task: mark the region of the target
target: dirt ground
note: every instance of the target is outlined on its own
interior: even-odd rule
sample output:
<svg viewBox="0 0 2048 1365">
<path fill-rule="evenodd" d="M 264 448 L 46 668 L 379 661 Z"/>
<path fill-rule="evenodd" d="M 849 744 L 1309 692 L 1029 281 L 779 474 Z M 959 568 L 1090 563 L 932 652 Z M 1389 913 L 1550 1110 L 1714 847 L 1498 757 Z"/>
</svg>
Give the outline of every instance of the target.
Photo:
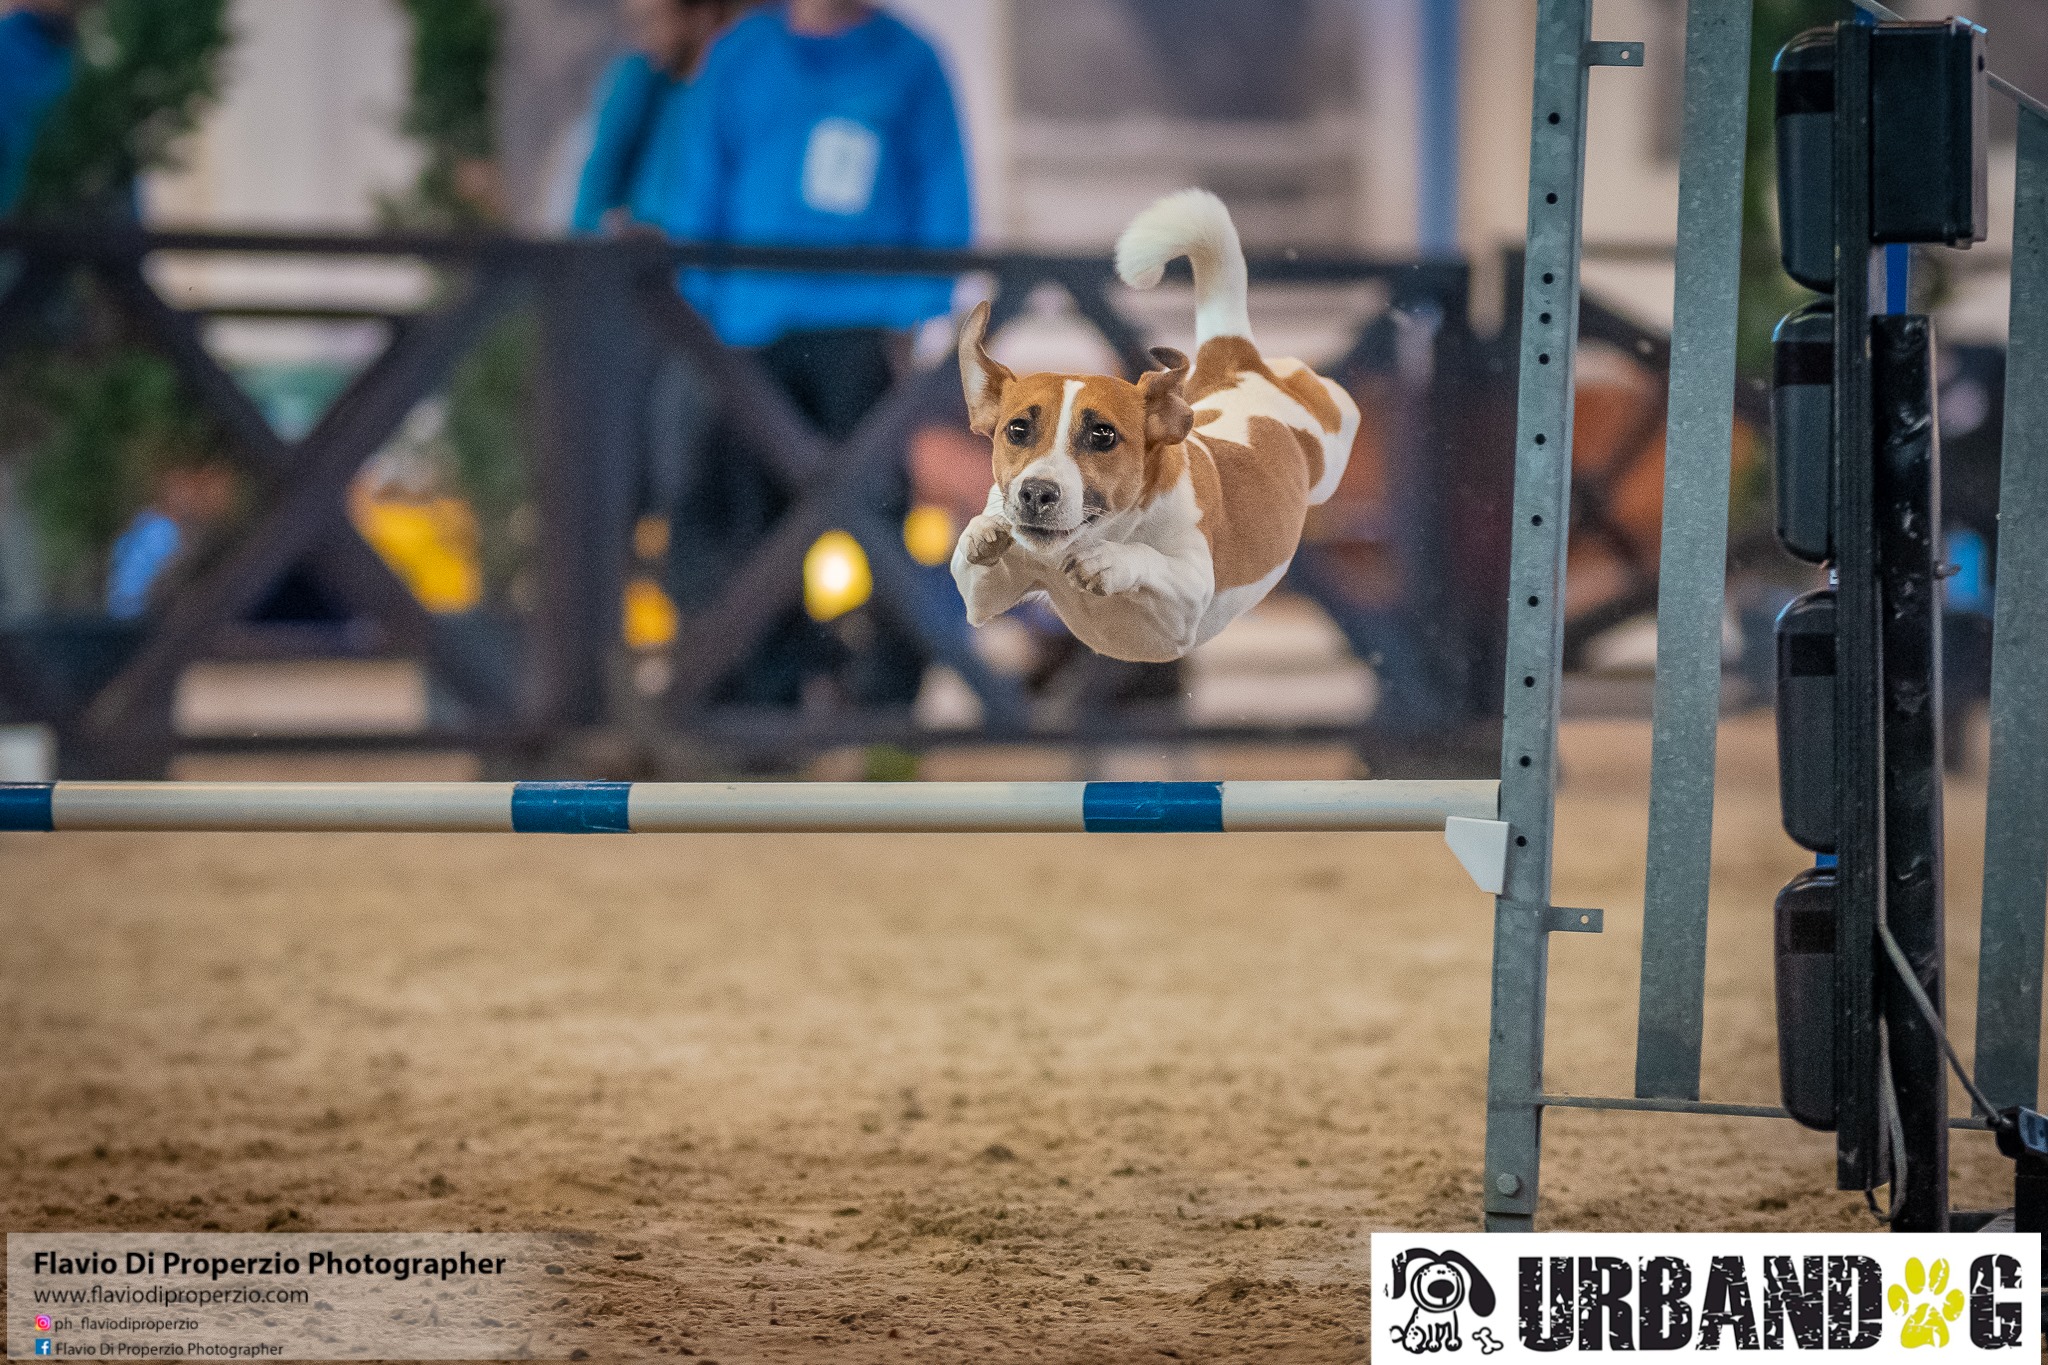
<svg viewBox="0 0 2048 1365">
<path fill-rule="evenodd" d="M 613 1355 L 751 1361 L 1345 1361 L 1368 1352 L 1367 1234 L 1477 1226 L 1491 911 L 1434 836 L 592 838 L 17 835 L 0 837 L 0 1081 L 9 1097 L 0 1161 L 6 1229 L 577 1229 L 604 1255 L 577 1291 Z M 1779 1121 L 1550 1112 L 1542 1221 L 1578 1230 L 1868 1228 L 1860 1198 L 1831 1190 L 1832 1140 Z M 1554 938 L 1550 1088 L 1626 1094 L 1632 1073 L 1648 726 L 1591 721 L 1567 727 L 1556 901 L 1608 910 L 1607 934 Z M 1769 904 L 1803 857 L 1778 832 L 1768 719 L 1726 727 L 1717 825 L 1706 1088 L 1715 1099 L 1776 1102 Z M 1951 787 L 1952 1010 L 1968 1047 L 1982 816 L 1981 786 Z M 1983 1134 L 1955 1139 L 1957 1202 L 1999 1202 L 2001 1165 Z"/>
</svg>

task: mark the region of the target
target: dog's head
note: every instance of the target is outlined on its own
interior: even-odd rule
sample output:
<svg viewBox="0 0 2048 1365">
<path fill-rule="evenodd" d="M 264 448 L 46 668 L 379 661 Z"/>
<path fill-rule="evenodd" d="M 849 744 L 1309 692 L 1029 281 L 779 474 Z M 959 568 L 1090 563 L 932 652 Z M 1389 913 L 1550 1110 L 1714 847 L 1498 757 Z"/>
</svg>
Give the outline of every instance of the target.
<svg viewBox="0 0 2048 1365">
<path fill-rule="evenodd" d="M 958 352 L 971 428 L 993 441 L 993 469 L 1006 517 L 1029 548 L 1044 552 L 1098 536 L 1124 514 L 1147 505 L 1165 486 L 1170 475 L 1164 453 L 1186 439 L 1194 422 L 1184 389 L 1190 363 L 1180 352 L 1158 347 L 1151 355 L 1162 367 L 1131 383 L 1115 377 L 1053 374 L 1018 376 L 988 355 L 985 345 L 989 306 L 977 306 L 963 328 Z"/>
<path fill-rule="evenodd" d="M 1398 1299 L 1405 1292 L 1411 1293 L 1418 1307 L 1433 1314 L 1455 1311 L 1469 1300 L 1478 1316 L 1490 1316 L 1495 1305 L 1494 1292 L 1489 1282 L 1470 1259 L 1455 1251 L 1435 1253 L 1422 1248 L 1414 1248 L 1400 1254 L 1393 1260 L 1393 1296 Z"/>
</svg>

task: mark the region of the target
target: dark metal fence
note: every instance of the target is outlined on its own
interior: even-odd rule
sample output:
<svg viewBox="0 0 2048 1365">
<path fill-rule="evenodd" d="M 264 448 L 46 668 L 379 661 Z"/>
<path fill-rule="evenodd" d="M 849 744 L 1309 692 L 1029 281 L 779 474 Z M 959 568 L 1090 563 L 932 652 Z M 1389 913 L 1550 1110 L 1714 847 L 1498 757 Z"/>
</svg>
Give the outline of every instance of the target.
<svg viewBox="0 0 2048 1365">
<path fill-rule="evenodd" d="M 176 751 L 266 743 L 176 735 L 170 703 L 180 671 L 210 654 L 287 570 L 302 569 L 350 614 L 349 650 L 417 659 L 442 699 L 427 730 L 404 737 L 299 736 L 289 743 L 475 748 L 529 773 L 575 768 L 591 734 L 627 735 L 643 766 L 661 751 L 694 751 L 783 763 L 833 745 L 1019 740 L 1071 743 L 1323 738 L 1353 742 L 1380 773 L 1490 771 L 1497 742 L 1515 338 L 1473 334 L 1466 263 L 1290 253 L 1252 261 L 1254 284 L 1380 285 L 1389 302 L 1328 372 L 1354 390 L 1385 444 L 1384 492 L 1372 516 L 1305 544 L 1287 584 L 1321 606 L 1380 680 L 1380 702 L 1363 725 L 1193 727 L 1172 702 L 1126 702 L 1129 666 L 1087 658 L 1079 705 L 1052 706 L 978 656 L 948 573 L 915 563 L 883 498 L 913 433 L 929 423 L 965 425 L 954 364 L 909 373 L 842 445 L 824 439 L 749 354 L 723 346 L 674 288 L 683 266 L 988 277 L 998 329 L 1047 286 L 1062 291 L 1132 375 L 1148 365 L 1143 337 L 1113 304 L 1114 275 L 1107 259 L 1023 253 L 722 249 L 637 241 L 540 241 L 494 237 L 89 231 L 0 227 L 0 258 L 17 266 L 0 302 L 0 353 L 17 344 L 70 276 L 90 274 L 224 429 L 259 506 L 237 536 L 141 624 L 32 620 L 0 627 L 0 718 L 52 724 L 66 776 L 156 773 Z M 345 506 L 350 482 L 505 311 L 523 305 L 539 320 L 529 483 L 537 519 L 535 597 L 522 613 L 428 613 L 351 525 Z M 675 347 L 707 378 L 720 423 L 789 499 L 787 511 L 732 570 L 715 599 L 682 620 L 660 702 L 637 706 L 622 685 L 620 603 L 629 564 L 642 397 L 621 357 L 631 345 Z M 389 325 L 385 347 L 300 440 L 283 439 L 202 340 L 208 308 L 181 309 L 153 286 L 145 267 L 157 254 L 406 260 L 429 265 L 441 283 L 431 305 L 410 313 L 308 305 L 216 307 L 214 313 L 319 319 L 374 317 Z M 975 692 L 982 720 L 972 731 L 925 732 L 910 714 L 845 708 L 774 711 L 717 704 L 718 687 L 802 599 L 802 556 L 820 533 L 837 527 L 860 541 L 874 573 L 872 604 Z M 1662 425 L 1661 403 L 1642 417 L 1634 449 L 1574 496 L 1596 531 L 1604 510 L 1601 485 L 1651 449 Z M 1668 363 L 1668 343 L 1590 307 L 1587 333 L 1605 329 L 1654 373 Z M 1392 590 L 1362 591 L 1357 564 L 1363 546 L 1391 569 Z M 1646 565 L 1622 605 L 1655 600 Z"/>
</svg>

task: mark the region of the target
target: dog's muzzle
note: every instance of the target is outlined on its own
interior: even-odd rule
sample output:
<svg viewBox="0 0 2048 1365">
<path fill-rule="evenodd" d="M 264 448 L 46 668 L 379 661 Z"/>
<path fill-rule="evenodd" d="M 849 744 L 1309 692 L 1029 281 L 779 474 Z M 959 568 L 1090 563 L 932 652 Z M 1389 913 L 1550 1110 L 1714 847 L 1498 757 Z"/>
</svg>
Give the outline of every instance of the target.
<svg viewBox="0 0 2048 1365">
<path fill-rule="evenodd" d="M 1078 519 L 1070 524 L 1067 514 L 1069 510 L 1058 483 L 1050 479 L 1033 478 L 1020 481 L 1010 492 L 1010 518 L 1018 530 L 1041 539 L 1051 540 L 1078 529 Z"/>
</svg>

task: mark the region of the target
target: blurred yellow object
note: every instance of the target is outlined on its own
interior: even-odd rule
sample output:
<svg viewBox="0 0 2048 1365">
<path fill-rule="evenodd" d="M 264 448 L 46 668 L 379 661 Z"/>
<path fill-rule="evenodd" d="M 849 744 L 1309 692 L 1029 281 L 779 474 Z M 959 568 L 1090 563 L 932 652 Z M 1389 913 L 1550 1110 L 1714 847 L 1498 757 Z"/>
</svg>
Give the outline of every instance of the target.
<svg viewBox="0 0 2048 1365">
<path fill-rule="evenodd" d="M 828 622 L 856 609 L 867 601 L 872 591 L 872 575 L 866 554 L 853 536 L 841 530 L 833 530 L 819 537 L 806 553 L 803 572 L 805 609 L 817 621 Z"/>
<path fill-rule="evenodd" d="M 636 521 L 633 536 L 635 554 L 638 559 L 651 563 L 661 559 L 667 554 L 671 524 L 663 517 L 643 516 Z"/>
<path fill-rule="evenodd" d="M 421 500 L 359 495 L 352 499 L 352 517 L 363 536 L 429 611 L 454 614 L 476 608 L 482 597 L 482 578 L 477 554 L 478 532 L 473 511 L 463 500 L 447 496 Z"/>
<path fill-rule="evenodd" d="M 904 546 L 914 560 L 925 566 L 934 567 L 948 563 L 957 537 L 951 514 L 943 507 L 928 504 L 914 507 L 906 517 L 903 528 Z"/>
<path fill-rule="evenodd" d="M 668 646 L 677 636 L 680 616 L 672 600 L 654 580 L 645 576 L 636 576 L 627 583 L 624 596 L 624 634 L 629 647 L 636 650 L 648 650 Z"/>
</svg>

